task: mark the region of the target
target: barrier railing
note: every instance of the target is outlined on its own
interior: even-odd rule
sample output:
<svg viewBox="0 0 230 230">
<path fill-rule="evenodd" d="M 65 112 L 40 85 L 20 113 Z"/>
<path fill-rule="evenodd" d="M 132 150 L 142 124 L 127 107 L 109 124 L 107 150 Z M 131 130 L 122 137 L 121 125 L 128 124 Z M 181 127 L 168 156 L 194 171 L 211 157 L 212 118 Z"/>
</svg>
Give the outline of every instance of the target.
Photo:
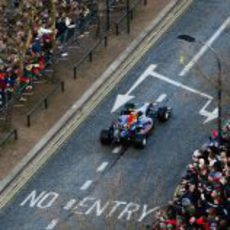
<svg viewBox="0 0 230 230">
<path fill-rule="evenodd" d="M 139 0 L 132 4 L 132 6 L 128 9 L 127 9 L 125 14 L 115 23 L 115 34 L 118 35 L 120 34 L 120 28 L 121 24 L 126 18 L 127 22 L 126 29 L 127 33 L 130 33 L 130 25 L 129 18 L 131 21 L 134 17 L 134 11 L 138 5 L 139 5 L 142 1 L 144 5 L 147 5 L 147 0 Z"/>
<path fill-rule="evenodd" d="M 65 88 L 64 81 L 61 81 L 60 84 L 57 85 L 49 94 L 44 97 L 36 104 L 35 105 L 26 115 L 27 125 L 29 128 L 31 125 L 31 118 L 35 111 L 36 111 L 42 106 L 44 106 L 45 109 L 48 109 L 49 104 L 48 102 L 51 97 L 55 94 L 58 89 L 61 89 L 61 92 L 64 92 L 65 90 Z"/>
<path fill-rule="evenodd" d="M 107 47 L 108 43 L 108 36 L 106 33 L 100 40 L 96 42 L 94 46 L 87 52 L 86 53 L 78 62 L 73 68 L 73 77 L 76 81 L 77 77 L 77 71 L 79 67 L 80 67 L 82 63 L 86 61 L 88 59 L 89 62 L 92 62 L 93 60 L 93 54 L 94 52 L 103 41 L 104 43 L 104 47 Z"/>
<path fill-rule="evenodd" d="M 85 31 L 86 30 L 87 30 L 90 24 L 94 23 L 96 16 L 94 12 L 90 12 L 92 13 L 84 18 L 84 23 L 81 22 L 81 20 L 77 23 L 74 24 L 70 27 L 66 28 L 65 32 L 61 35 L 60 36 L 58 39 L 60 42 L 62 46 L 60 53 L 69 51 L 68 50 L 68 47 L 72 45 L 74 43 L 78 43 L 79 46 L 80 44 L 80 42 L 78 40 L 79 35 Z"/>
<path fill-rule="evenodd" d="M 18 138 L 18 133 L 17 129 L 14 129 L 10 131 L 3 140 L 0 141 L 0 148 L 1 148 L 12 138 L 15 140 L 19 139 Z"/>
</svg>

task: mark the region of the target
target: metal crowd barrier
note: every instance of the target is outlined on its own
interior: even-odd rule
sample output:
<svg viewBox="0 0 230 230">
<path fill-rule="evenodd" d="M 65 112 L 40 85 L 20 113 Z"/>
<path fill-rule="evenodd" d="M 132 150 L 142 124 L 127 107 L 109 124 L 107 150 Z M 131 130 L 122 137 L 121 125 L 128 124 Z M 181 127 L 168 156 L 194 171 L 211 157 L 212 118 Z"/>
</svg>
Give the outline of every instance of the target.
<svg viewBox="0 0 230 230">
<path fill-rule="evenodd" d="M 127 23 L 126 27 L 127 33 L 130 33 L 130 23 L 129 18 L 131 21 L 134 17 L 134 11 L 138 5 L 142 2 L 143 2 L 146 7 L 147 3 L 147 0 L 137 0 L 129 9 L 128 8 L 126 12 L 115 24 L 115 34 L 118 35 L 120 34 L 120 29 L 121 25 L 126 18 Z"/>
<path fill-rule="evenodd" d="M 108 43 L 108 34 L 107 34 L 103 36 L 100 40 L 96 42 L 94 46 L 85 54 L 73 68 L 73 77 L 76 81 L 77 77 L 77 71 L 79 67 L 80 67 L 82 63 L 84 63 L 86 59 L 88 59 L 90 63 L 91 62 L 93 61 L 93 54 L 94 52 L 103 41 L 104 43 L 104 47 L 107 47 Z"/>
<path fill-rule="evenodd" d="M 67 51 L 69 46 L 73 43 L 75 42 L 79 43 L 78 38 L 78 36 L 88 28 L 91 23 L 95 21 L 95 17 L 94 13 L 92 13 L 88 15 L 87 18 L 84 19 L 84 23 L 76 22 L 78 23 L 73 24 L 71 28 L 67 28 L 63 34 L 58 38 L 60 42 L 63 47 L 62 51 Z"/>
<path fill-rule="evenodd" d="M 0 141 L 0 148 L 1 148 L 13 137 L 14 140 L 17 140 L 18 138 L 18 133 L 17 129 L 14 129 L 10 131 L 3 140 Z"/>
<path fill-rule="evenodd" d="M 64 81 L 61 81 L 60 84 L 57 85 L 49 94 L 44 97 L 36 104 L 35 105 L 26 115 L 27 121 L 27 126 L 30 127 L 31 125 L 31 117 L 35 112 L 36 111 L 42 106 L 44 106 L 45 109 L 48 109 L 49 105 L 49 103 L 48 103 L 50 98 L 55 94 L 58 89 L 61 89 L 61 93 L 62 91 L 64 94 L 65 88 Z"/>
</svg>

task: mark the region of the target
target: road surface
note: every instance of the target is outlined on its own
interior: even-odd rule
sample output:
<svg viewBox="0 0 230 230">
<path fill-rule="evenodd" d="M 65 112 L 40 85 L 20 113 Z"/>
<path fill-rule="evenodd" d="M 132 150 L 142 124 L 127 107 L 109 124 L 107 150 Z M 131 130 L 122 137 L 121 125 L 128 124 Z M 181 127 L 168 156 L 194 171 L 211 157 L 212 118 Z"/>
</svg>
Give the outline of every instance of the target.
<svg viewBox="0 0 230 230">
<path fill-rule="evenodd" d="M 229 24 L 230 1 L 208 0 L 195 1 L 190 8 L 155 45 L 151 47 L 140 61 L 129 71 L 127 75 L 92 112 L 55 154 L 30 180 L 16 196 L 0 212 L 0 229 L 8 230 L 81 229 L 87 230 L 128 229 L 141 229 L 152 220 L 152 216 L 158 207 L 167 203 L 170 199 L 179 180 L 191 158 L 192 152 L 206 140 L 209 133 L 216 125 L 215 115 L 216 103 L 216 90 L 213 85 L 208 83 L 204 76 L 215 79 L 217 72 L 217 65 L 214 55 L 209 49 L 205 49 L 191 68 L 182 74 L 181 73 L 188 63 L 202 49 L 202 45 L 198 43 L 188 44 L 177 39 L 178 34 L 189 34 L 212 46 L 225 60 L 229 60 Z M 143 151 L 130 147 L 126 149 L 103 146 L 98 142 L 100 130 L 110 125 L 115 112 L 110 114 L 118 95 L 133 96 L 132 101 L 140 102 L 157 100 L 173 108 L 173 115 L 170 121 L 156 127 L 156 131 L 148 140 L 147 146 Z M 210 119 L 208 123 L 203 122 Z"/>
</svg>

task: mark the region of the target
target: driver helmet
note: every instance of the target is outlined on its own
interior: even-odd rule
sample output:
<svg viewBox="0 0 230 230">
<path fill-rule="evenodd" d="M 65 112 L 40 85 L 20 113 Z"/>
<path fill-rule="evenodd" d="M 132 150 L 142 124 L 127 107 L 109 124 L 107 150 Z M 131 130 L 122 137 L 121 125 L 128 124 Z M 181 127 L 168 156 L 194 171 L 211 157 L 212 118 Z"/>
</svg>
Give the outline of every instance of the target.
<svg viewBox="0 0 230 230">
<path fill-rule="evenodd" d="M 128 116 L 128 124 L 130 125 L 136 122 L 137 122 L 137 117 L 138 119 L 137 112 L 136 111 L 132 111 Z"/>
<path fill-rule="evenodd" d="M 138 111 L 137 115 L 139 116 L 137 117 L 142 117 L 144 115 L 142 111 Z"/>
</svg>

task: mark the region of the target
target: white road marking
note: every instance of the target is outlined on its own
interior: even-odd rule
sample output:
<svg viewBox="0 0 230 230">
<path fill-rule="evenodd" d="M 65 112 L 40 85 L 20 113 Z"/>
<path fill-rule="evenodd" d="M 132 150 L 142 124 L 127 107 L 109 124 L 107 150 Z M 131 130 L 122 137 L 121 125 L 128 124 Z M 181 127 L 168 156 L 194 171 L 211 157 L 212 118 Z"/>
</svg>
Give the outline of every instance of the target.
<svg viewBox="0 0 230 230">
<path fill-rule="evenodd" d="M 204 93 L 203 93 L 197 90 L 190 87 L 179 82 L 166 77 L 154 71 L 156 67 L 156 65 L 150 65 L 148 68 L 150 72 L 149 74 L 154 77 L 164 81 L 168 83 L 184 89 L 193 93 L 197 94 L 201 96 L 209 99 L 213 99 L 214 98 L 209 95 Z"/>
<path fill-rule="evenodd" d="M 120 107 L 135 97 L 135 96 L 130 95 L 148 76 L 148 71 L 144 71 L 138 78 L 134 83 L 131 88 L 130 88 L 126 94 L 118 94 L 117 98 L 116 99 L 112 109 L 111 112 L 112 113 L 114 112 Z"/>
<path fill-rule="evenodd" d="M 187 74 L 194 65 L 209 48 L 210 50 L 210 47 L 213 43 L 221 34 L 230 23 L 230 17 L 228 17 L 225 21 L 213 35 L 204 45 L 200 50 L 192 59 L 184 68 L 179 74 L 179 76 L 183 76 Z"/>
<path fill-rule="evenodd" d="M 163 101 L 167 96 L 166 94 L 161 94 L 156 100 L 157 103 L 159 103 Z"/>
<path fill-rule="evenodd" d="M 54 226 L 55 228 L 58 223 L 58 219 L 53 219 L 46 228 L 46 230 L 50 230 L 54 229 Z"/>
<path fill-rule="evenodd" d="M 80 190 L 86 190 L 90 187 L 93 182 L 92 180 L 88 180 L 81 186 Z"/>
<path fill-rule="evenodd" d="M 108 165 L 110 163 L 106 162 L 104 162 L 97 168 L 97 172 L 101 172 L 105 170 L 105 169 Z"/>
<path fill-rule="evenodd" d="M 207 94 L 201 92 L 188 86 L 181 83 L 173 80 L 162 75 L 156 72 L 155 73 L 156 65 L 152 64 L 146 69 L 149 71 L 149 75 L 151 75 L 151 76 L 159 79 L 181 88 L 185 89 L 186 90 L 199 95 L 208 99 L 208 102 L 199 110 L 199 114 L 207 118 L 206 119 L 203 123 L 204 124 L 208 122 L 217 118 L 218 112 L 218 108 L 216 108 L 211 112 L 207 111 L 206 109 L 208 105 L 212 102 L 213 98 L 213 97 Z"/>
<path fill-rule="evenodd" d="M 158 207 L 152 207 L 145 203 L 141 204 L 119 200 L 113 200 L 109 199 L 109 200 L 100 199 L 96 197 L 87 196 L 79 199 L 79 197 L 75 198 L 69 198 L 65 204 L 66 205 L 62 208 L 66 211 L 72 214 L 73 213 L 77 215 L 82 216 L 94 215 L 96 217 L 100 217 L 106 218 L 110 217 L 115 218 L 115 220 L 133 221 L 140 222 L 144 221 L 148 217 L 152 216 Z M 30 208 L 41 210 L 48 212 L 50 207 L 44 203 L 43 206 L 35 205 L 38 202 L 47 194 L 53 194 L 54 192 L 43 191 L 38 193 L 33 192 L 31 197 L 31 192 L 27 198 L 19 205 L 22 206 L 26 205 Z M 44 227 L 45 230 L 50 230 L 57 229 L 58 227 L 62 221 L 60 218 L 54 218 L 49 222 L 47 226 Z M 33 205 L 30 204 L 28 198 L 29 197 L 31 201 L 33 195 Z M 93 182 L 91 181 L 87 183 L 87 187 Z M 57 194 L 60 196 L 58 193 L 54 193 Z M 86 189 L 86 182 L 85 187 Z"/>
<path fill-rule="evenodd" d="M 120 153 L 120 152 L 122 148 L 122 146 L 118 146 L 116 147 L 112 150 L 113 155 L 114 154 L 116 154 Z"/>
<path fill-rule="evenodd" d="M 20 204 L 20 206 L 25 206 L 23 205 L 29 204 L 30 207 L 35 207 L 35 206 L 42 209 L 49 208 L 52 206 L 59 196 L 60 195 L 54 192 L 49 192 L 43 191 L 39 193 L 35 190 L 33 190 Z"/>
<path fill-rule="evenodd" d="M 138 220 L 140 222 L 147 216 L 150 214 L 152 214 L 160 209 L 160 207 L 158 206 L 154 208 L 149 210 L 147 209 L 147 205 L 144 205 L 142 214 Z"/>
<path fill-rule="evenodd" d="M 63 208 L 63 209 L 68 210 L 70 210 L 72 208 L 74 208 L 72 207 L 76 204 L 77 200 L 73 199 L 69 200 Z"/>
</svg>

